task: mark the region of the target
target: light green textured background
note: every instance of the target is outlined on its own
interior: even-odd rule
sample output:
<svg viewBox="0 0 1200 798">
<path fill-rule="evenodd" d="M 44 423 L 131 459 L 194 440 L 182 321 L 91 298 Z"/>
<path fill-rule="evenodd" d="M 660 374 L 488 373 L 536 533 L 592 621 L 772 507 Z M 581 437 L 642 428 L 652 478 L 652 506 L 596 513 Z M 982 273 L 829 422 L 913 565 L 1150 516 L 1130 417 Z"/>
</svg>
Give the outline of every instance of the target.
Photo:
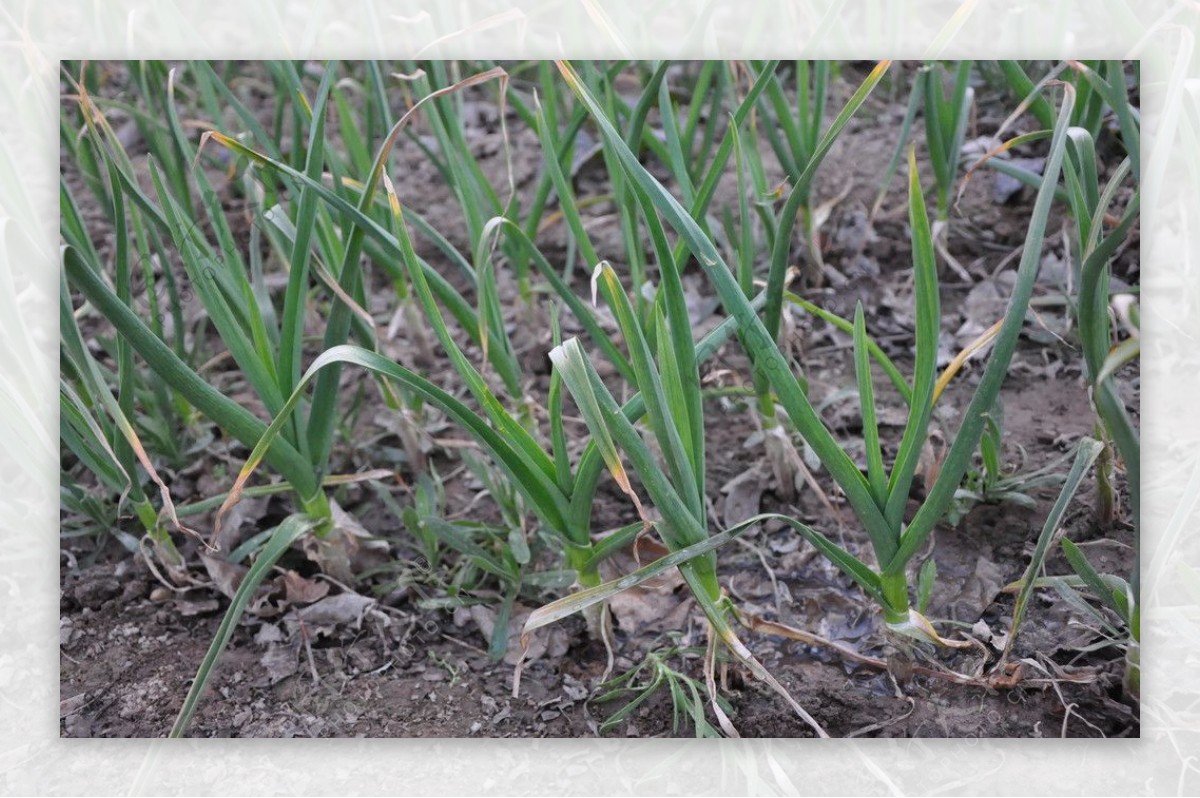
<svg viewBox="0 0 1200 798">
<path fill-rule="evenodd" d="M 1200 492 L 1200 292 L 1196 238 L 1200 237 L 1200 75 L 1193 49 L 1200 4 L 1160 0 L 840 2 L 836 0 L 780 3 L 745 0 L 491 0 L 420 2 L 259 2 L 252 0 L 69 2 L 0 1 L 0 794 L 447 794 L 490 792 L 506 794 L 1172 794 L 1200 792 L 1200 545 L 1195 508 Z M 760 57 L 1135 58 L 1143 60 L 1142 417 L 1144 476 L 1143 739 L 1139 741 L 1023 740 L 726 741 L 717 745 L 686 740 L 440 741 L 396 740 L 103 741 L 58 739 L 57 254 L 58 58 L 113 58 L 413 57 Z"/>
</svg>

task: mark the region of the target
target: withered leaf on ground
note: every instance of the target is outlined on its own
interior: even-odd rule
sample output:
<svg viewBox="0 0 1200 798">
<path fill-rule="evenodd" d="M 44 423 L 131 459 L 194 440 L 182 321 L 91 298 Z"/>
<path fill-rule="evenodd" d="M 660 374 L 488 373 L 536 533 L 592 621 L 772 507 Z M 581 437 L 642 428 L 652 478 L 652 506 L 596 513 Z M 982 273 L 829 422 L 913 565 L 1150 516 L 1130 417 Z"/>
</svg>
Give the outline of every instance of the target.
<svg viewBox="0 0 1200 798">
<path fill-rule="evenodd" d="M 722 518 L 725 527 L 729 528 L 750 518 L 759 513 L 762 495 L 766 486 L 767 477 L 763 463 L 759 462 L 749 469 L 734 477 L 722 486 L 721 491 L 725 496 Z"/>
<path fill-rule="evenodd" d="M 266 671 L 268 685 L 274 684 L 295 674 L 299 669 L 299 640 L 295 639 L 292 643 L 271 643 L 260 659 L 260 662 Z"/>
<path fill-rule="evenodd" d="M 525 654 L 525 664 L 544 657 L 559 658 L 565 655 L 570 645 L 569 635 L 561 625 L 553 625 L 535 631 L 530 636 L 530 642 Z M 508 642 L 504 660 L 509 665 L 516 665 L 521 656 L 520 635 L 525 622 L 533 608 L 517 604 L 513 608 L 508 625 Z M 472 605 L 467 612 L 486 640 L 490 641 L 495 630 L 496 612 L 492 607 L 483 605 Z"/>
<path fill-rule="evenodd" d="M 213 598 L 192 601 L 176 599 L 174 605 L 177 612 L 184 617 L 191 617 L 209 614 L 215 612 L 219 609 L 220 605 L 217 599 Z"/>
<path fill-rule="evenodd" d="M 292 570 L 288 570 L 280 577 L 285 593 L 285 600 L 290 604 L 310 604 L 323 598 L 330 592 L 330 586 L 328 582 L 309 579 Z"/>
<path fill-rule="evenodd" d="M 646 630 L 682 628 L 692 603 L 675 592 L 684 584 L 678 569 L 670 569 L 662 574 L 616 594 L 607 601 L 617 627 L 629 634 L 635 634 Z M 632 555 L 622 553 L 601 564 L 601 572 L 604 579 L 614 579 L 637 570 L 639 565 Z M 643 566 L 669 552 L 650 538 L 643 536 L 638 539 L 640 562 Z"/>
<path fill-rule="evenodd" d="M 305 607 L 298 608 L 294 613 L 302 622 L 316 625 L 360 624 L 363 618 L 377 602 L 373 599 L 353 592 L 345 592 L 327 597 Z"/>
<path fill-rule="evenodd" d="M 218 557 L 211 557 L 201 552 L 200 558 L 216 589 L 228 598 L 232 599 L 248 570 L 245 566 L 229 562 Z"/>
<path fill-rule="evenodd" d="M 971 574 L 964 579 L 955 583 L 948 579 L 942 580 L 942 588 L 945 592 L 944 605 L 949 611 L 952 618 L 965 621 L 973 621 L 979 618 L 1000 592 L 1006 582 L 999 566 L 991 559 L 983 555 L 978 555 Z"/>
<path fill-rule="evenodd" d="M 342 509 L 336 501 L 330 500 L 333 519 L 333 529 L 325 536 L 306 536 L 303 541 L 303 548 L 309 559 L 317 563 L 323 572 L 343 583 L 354 584 L 357 580 L 356 575 L 370 568 L 380 566 L 387 562 L 390 548 L 387 542 L 370 534 L 353 516 Z"/>
</svg>

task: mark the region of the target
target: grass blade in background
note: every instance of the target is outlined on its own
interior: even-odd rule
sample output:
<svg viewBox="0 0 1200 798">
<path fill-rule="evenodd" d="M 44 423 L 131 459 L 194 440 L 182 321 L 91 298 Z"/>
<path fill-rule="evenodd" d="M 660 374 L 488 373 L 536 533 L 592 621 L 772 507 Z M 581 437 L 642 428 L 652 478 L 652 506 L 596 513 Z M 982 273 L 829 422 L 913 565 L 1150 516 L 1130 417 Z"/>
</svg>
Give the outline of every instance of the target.
<svg viewBox="0 0 1200 798">
<path fill-rule="evenodd" d="M 1103 448 L 1102 443 L 1086 437 L 1078 444 L 1075 458 L 1059 496 L 1046 519 L 1027 568 L 1023 577 L 1023 585 L 1015 601 L 1010 628 L 1002 659 L 1006 659 L 1012 652 L 1031 596 L 1038 576 L 1041 570 L 1052 539 L 1066 510 L 1087 473 Z"/>
<path fill-rule="evenodd" d="M 320 522 L 306 515 L 292 515 L 283 521 L 276 529 L 241 582 L 214 638 L 197 672 L 169 736 L 174 738 L 184 736 L 211 677 L 214 666 L 233 634 L 235 627 L 248 606 L 257 589 L 282 555 L 301 537 L 314 529 Z"/>
<path fill-rule="evenodd" d="M 1044 170 L 1046 176 L 1036 198 L 1013 290 L 1001 329 L 997 336 L 979 384 L 954 438 L 937 480 L 906 530 L 898 552 L 885 569 L 892 573 L 902 572 L 906 563 L 919 549 L 949 505 L 981 436 L 987 415 L 998 394 L 1016 346 L 1040 263 L 1051 204 L 1054 200 L 1054 187 L 1064 159 L 1067 125 L 1073 105 L 1073 96 L 1070 87 L 1064 87 L 1063 99 Z"/>
</svg>

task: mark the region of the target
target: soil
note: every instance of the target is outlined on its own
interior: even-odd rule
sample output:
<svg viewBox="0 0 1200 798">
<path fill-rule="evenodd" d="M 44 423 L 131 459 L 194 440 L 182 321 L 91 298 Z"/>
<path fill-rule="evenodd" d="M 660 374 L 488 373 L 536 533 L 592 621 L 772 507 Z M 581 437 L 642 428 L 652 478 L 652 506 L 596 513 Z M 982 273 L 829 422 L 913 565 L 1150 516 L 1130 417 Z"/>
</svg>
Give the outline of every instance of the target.
<svg viewBox="0 0 1200 798">
<path fill-rule="evenodd" d="M 506 662 L 488 657 L 489 609 L 450 606 L 445 589 L 457 567 L 451 556 L 431 564 L 397 516 L 377 499 L 379 488 L 409 506 L 418 475 L 369 380 L 347 374 L 347 398 L 363 390 L 351 440 L 335 446 L 333 473 L 395 467 L 402 485 L 343 485 L 331 495 L 370 532 L 386 542 L 386 556 L 352 588 L 327 577 L 299 550 L 281 562 L 280 574 L 233 635 L 188 731 L 193 736 L 284 737 L 561 737 L 594 736 L 623 701 L 600 702 L 609 655 L 577 616 L 560 623 L 542 640 L 513 697 L 515 635 Z M 1122 654 L 1052 589 L 1037 592 L 1013 650 L 1021 678 L 957 683 L 948 673 L 979 676 L 995 663 L 1011 625 L 1013 597 L 1001 589 L 1021 576 L 1058 487 L 1030 488 L 1031 505 L 979 503 L 955 525 L 941 524 L 913 568 L 932 556 L 939 574 L 927 612 L 949 636 L 971 636 L 977 647 L 953 654 L 900 650 L 880 633 L 881 623 L 867 598 L 791 530 L 769 523 L 720 551 L 721 580 L 742 612 L 818 634 L 889 666 L 886 670 L 844 658 L 828 648 L 747 630 L 738 633 L 764 665 L 833 736 L 960 737 L 1138 736 L 1137 709 L 1122 701 Z M 220 589 L 167 590 L 146 564 L 108 536 L 63 538 L 61 621 L 61 734 L 70 737 L 155 737 L 167 734 L 229 601 Z M 816 191 L 823 201 L 846 189 L 823 228 L 823 250 L 832 271 L 825 287 L 804 289 L 811 301 L 845 316 L 862 300 L 871 332 L 905 374 L 911 369 L 911 293 L 903 179 L 897 178 L 873 223 L 867 213 L 894 147 L 907 96 L 883 86 L 848 127 L 821 171 Z M 1062 330 L 1062 308 L 1045 300 L 1023 337 L 1002 393 L 1005 465 L 1024 474 L 1061 461 L 1094 424 L 1077 350 Z M 789 498 L 767 469 L 753 409 L 739 399 L 707 401 L 708 483 L 715 523 L 727 525 L 756 512 L 783 512 L 811 524 L 871 562 L 868 541 L 826 473 L 813 472 L 824 496 L 808 486 Z M 946 273 L 942 294 L 947 360 L 1002 313 L 1007 285 L 996 267 L 1021 244 L 1032 198 L 1022 192 L 1001 204 L 994 195 L 994 174 L 982 169 L 968 182 L 953 218 L 949 247 L 975 278 L 967 284 Z M 614 605 L 613 677 L 671 646 L 670 666 L 703 686 L 704 623 L 677 578 L 664 577 Z M 862 454 L 849 336 L 796 311 L 787 338 L 809 381 L 810 397 L 840 441 Z M 731 664 L 721 674 L 733 724 L 743 736 L 812 736 L 812 730 L 773 692 Z M 456 431 L 434 420 L 424 431 L 429 462 L 444 479 L 446 513 L 497 524 L 502 512 L 459 460 Z M 464 252 L 466 232 L 454 196 L 414 143 L 402 138 L 394 158 L 402 195 L 420 195 L 420 212 Z M 1071 507 L 1062 527 L 1106 572 L 1127 573 L 1132 566 L 1133 531 L 1122 515 L 1107 524 L 1097 519 L 1090 480 Z M 215 434 L 190 466 L 168 472 L 175 501 L 186 504 L 227 490 L 247 451 Z M 678 722 L 669 693 L 662 689 L 604 734 L 638 737 L 693 733 L 689 722 Z M 513 297 L 514 339 L 530 352 L 529 396 L 544 405 L 549 335 Z M 502 187 L 505 165 L 493 108 L 483 92 L 470 94 L 480 111 L 467 133 L 486 171 Z M 541 156 L 535 135 L 508 119 L 517 191 L 532 191 Z M 638 520 L 629 500 L 606 477 L 594 506 L 594 529 L 609 530 Z M 981 372 L 970 366 L 947 390 L 934 423 L 949 440 Z M 706 386 L 749 384 L 746 360 L 732 342 L 706 367 Z M 239 536 L 270 528 L 291 510 L 285 498 L 245 500 Z M 320 604 L 288 593 L 287 577 L 294 588 L 377 599 L 327 619 L 303 613 Z M 600 249 L 621 250 L 621 231 L 610 205 L 589 207 L 589 231 Z M 1061 236 L 1047 241 L 1037 299 L 1053 299 L 1063 259 Z M 218 362 L 208 377 L 261 414 L 234 369 Z M 981 89 L 975 130 L 992 132 L 1007 114 Z M 581 197 L 607 190 L 599 159 L 576 176 Z M 1136 364 L 1117 375 L 1127 406 L 1137 417 L 1140 385 Z M 565 230 L 547 230 L 538 243 L 556 266 L 566 257 Z M 384 326 L 396 308 L 382 274 L 370 310 Z M 84 207 L 97 248 L 106 255 L 112 242 L 98 207 Z M 1137 285 L 1137 247 L 1132 245 L 1113 265 L 1116 279 Z M 403 328 L 384 348 L 397 359 L 417 358 L 412 337 Z M 843 102 L 865 72 L 846 64 L 831 104 Z M 456 387 L 450 364 L 437 357 L 421 369 L 448 387 Z M 456 270 L 429 242 L 419 242 L 421 254 L 456 281 Z M 527 610 L 564 593 L 561 589 L 522 594 L 516 610 Z M 894 451 L 904 422 L 882 417 L 884 443 Z M 61 167 L 77 198 L 90 198 L 73 163 Z M 193 542 L 179 540 L 200 582 L 207 582 Z M 122 67 L 112 66 L 111 96 L 124 97 Z M 685 276 L 701 298 L 711 295 L 697 269 Z M 1070 572 L 1055 546 L 1046 572 Z M 582 297 L 589 292 L 584 269 L 576 265 L 573 283 Z M 614 561 L 611 577 L 635 567 L 631 554 Z M 727 174 L 716 205 L 737 198 Z M 899 405 L 876 373 L 880 401 Z M 232 220 L 242 201 L 224 185 Z M 720 320 L 715 307 L 697 325 L 705 330 Z M 208 331 L 201 342 L 219 355 L 220 342 Z M 469 598 L 490 596 L 484 583 Z M 93 334 L 110 334 L 93 318 Z"/>
</svg>

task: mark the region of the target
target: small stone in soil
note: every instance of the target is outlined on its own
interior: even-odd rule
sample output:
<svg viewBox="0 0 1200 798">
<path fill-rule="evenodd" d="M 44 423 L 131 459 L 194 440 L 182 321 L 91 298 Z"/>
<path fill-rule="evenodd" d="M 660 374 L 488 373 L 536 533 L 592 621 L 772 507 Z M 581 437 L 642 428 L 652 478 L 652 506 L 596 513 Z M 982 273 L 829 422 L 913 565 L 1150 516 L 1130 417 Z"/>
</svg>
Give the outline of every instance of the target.
<svg viewBox="0 0 1200 798">
<path fill-rule="evenodd" d="M 106 601 L 118 595 L 121 591 L 120 583 L 115 578 L 100 578 L 84 582 L 75 588 L 75 599 L 82 607 L 94 609 L 98 608 Z"/>
</svg>

